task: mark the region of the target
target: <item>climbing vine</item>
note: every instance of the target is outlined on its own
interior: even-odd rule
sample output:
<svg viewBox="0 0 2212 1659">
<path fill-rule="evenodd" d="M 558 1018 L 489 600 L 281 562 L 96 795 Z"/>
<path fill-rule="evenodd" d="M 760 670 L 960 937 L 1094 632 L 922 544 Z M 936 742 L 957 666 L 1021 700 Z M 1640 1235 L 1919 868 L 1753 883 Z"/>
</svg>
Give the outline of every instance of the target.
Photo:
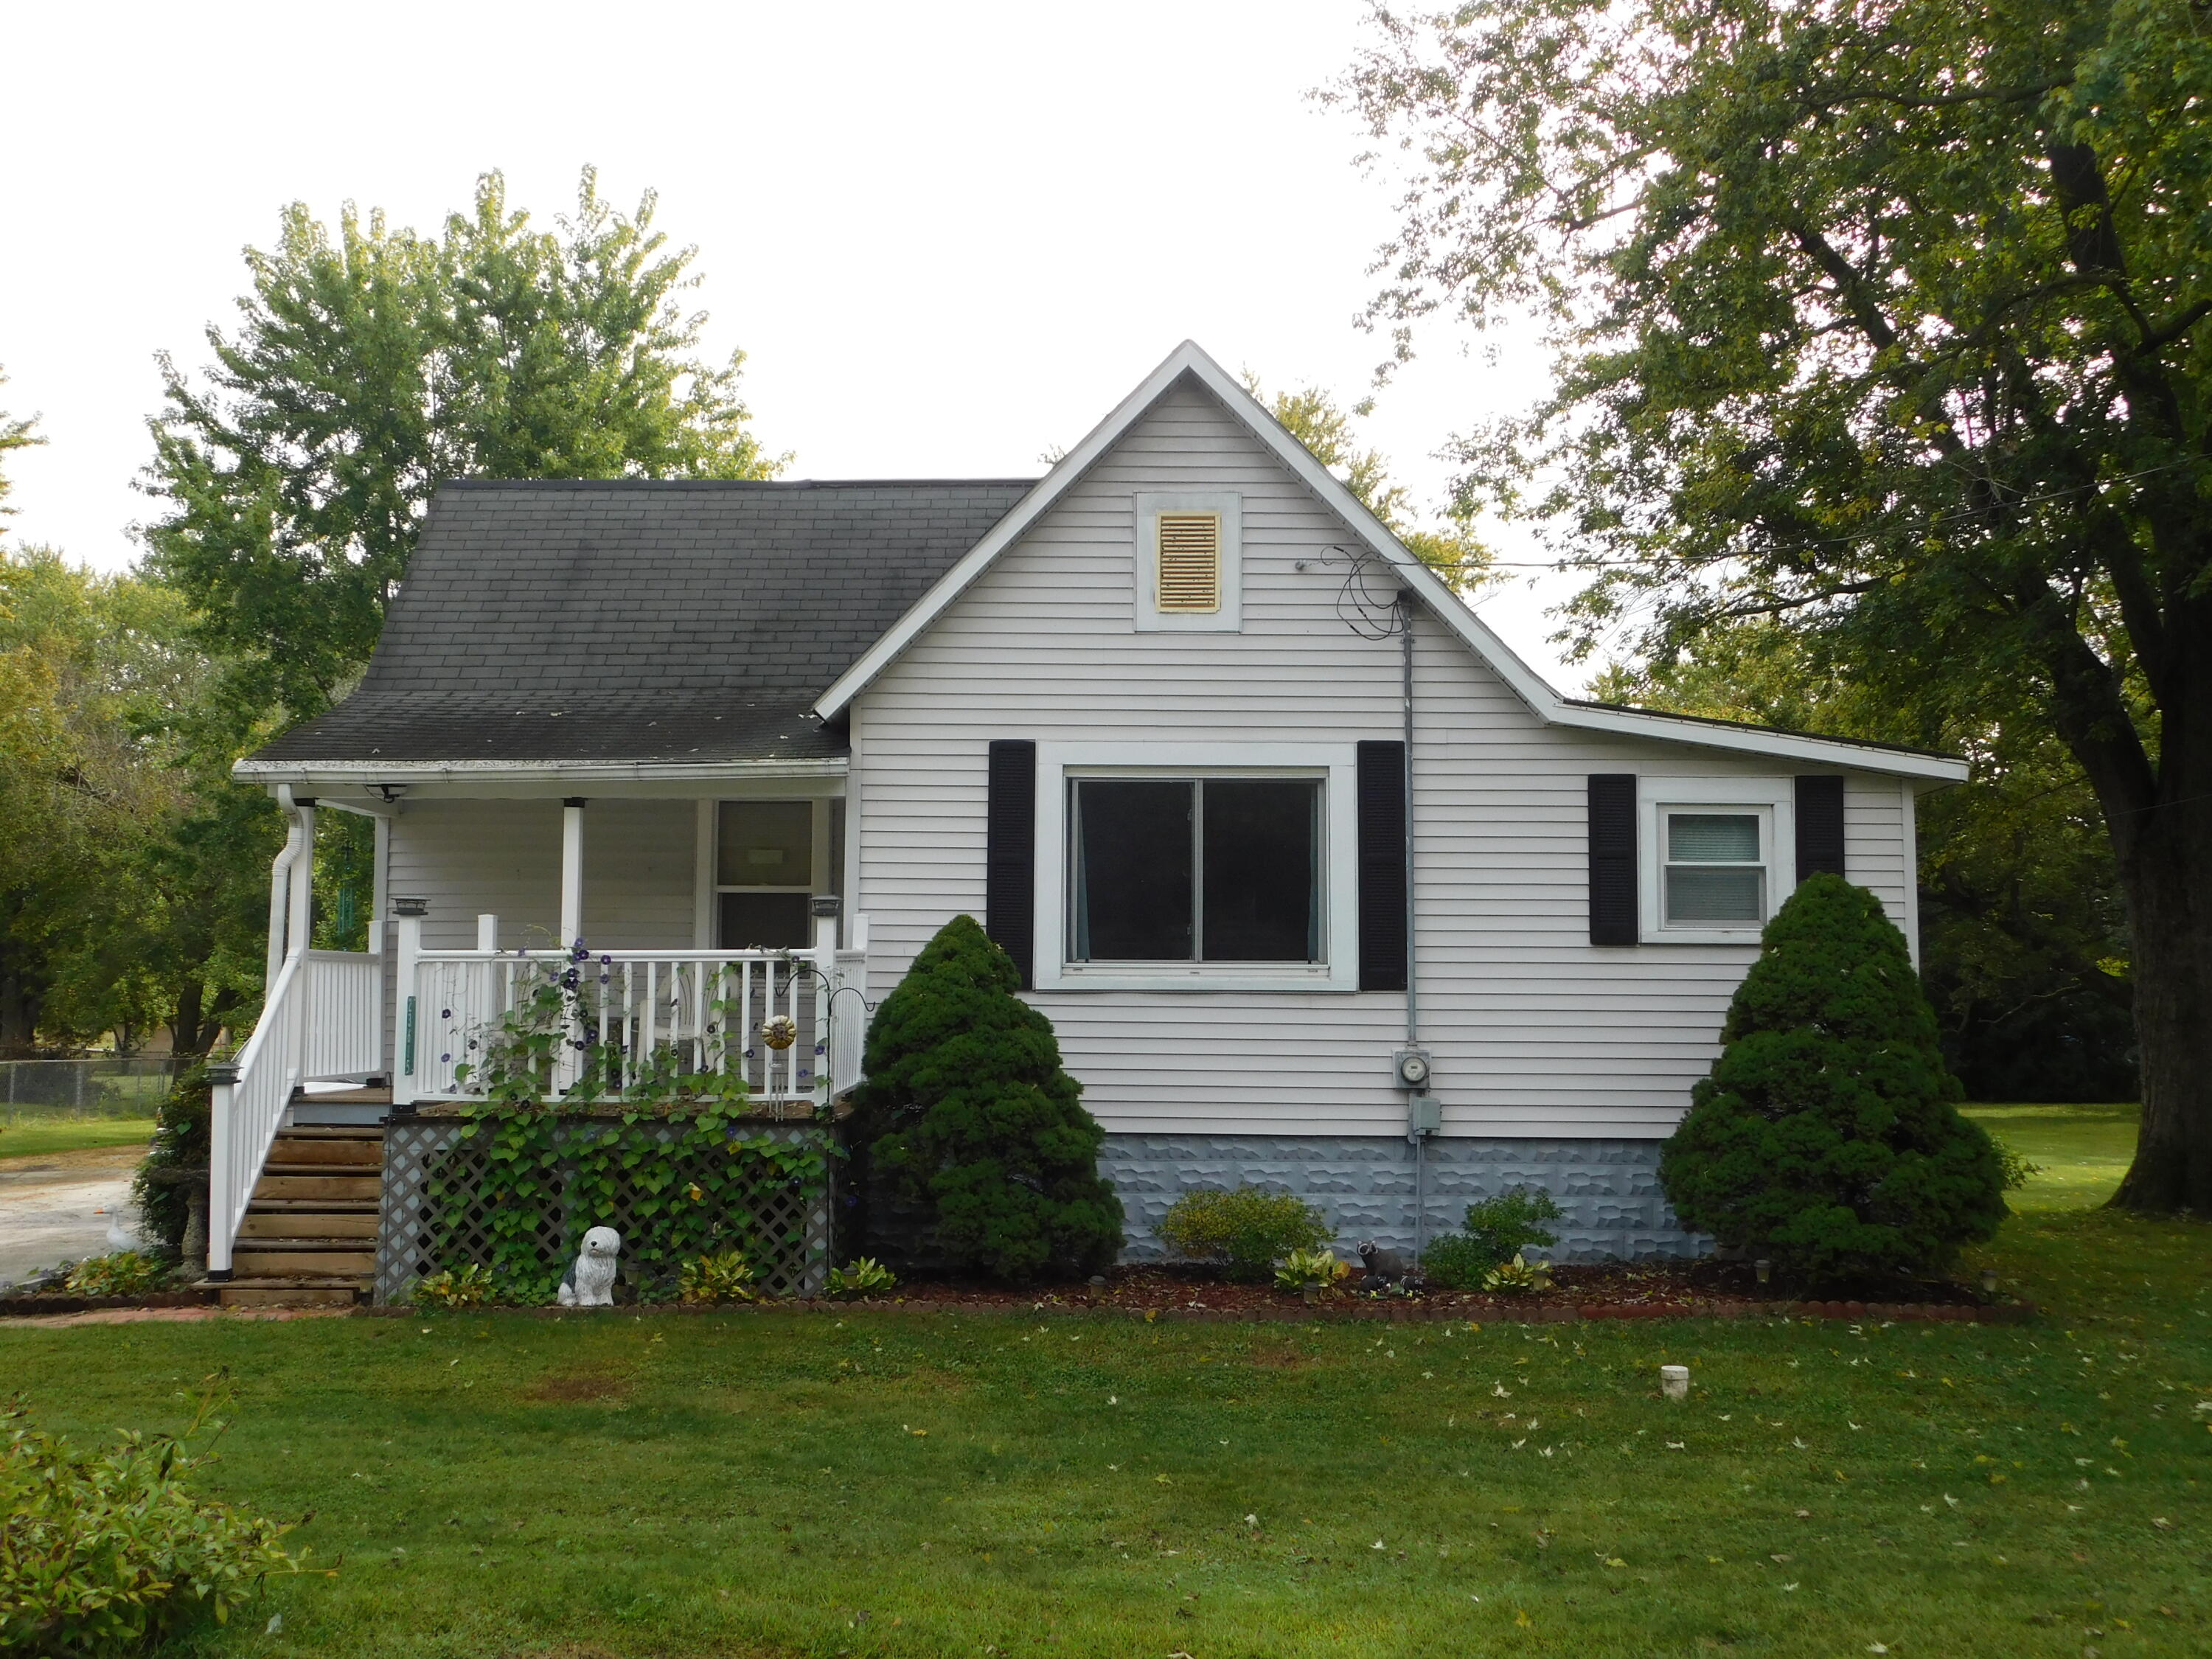
<svg viewBox="0 0 2212 1659">
<path fill-rule="evenodd" d="M 826 1208 L 835 1146 L 829 1135 L 767 1133 L 744 1121 L 745 1084 L 738 1071 L 690 1070 L 672 1045 L 643 1057 L 623 1052 L 597 1029 L 582 987 L 595 964 L 580 942 L 557 970 L 540 971 L 460 1078 L 483 1091 L 459 1109 L 471 1125 L 428 1183 L 439 1266 L 450 1271 L 474 1261 L 488 1268 L 503 1298 L 527 1304 L 548 1302 L 589 1227 L 612 1224 L 623 1236 L 623 1273 L 644 1300 L 673 1297 L 686 1262 L 739 1250 L 766 1281 L 805 1259 L 812 1218 Z M 556 1078 L 570 1054 L 576 1071 L 563 1099 L 553 1096 Z M 714 1004 L 714 1030 L 726 1033 L 732 1009 Z"/>
</svg>

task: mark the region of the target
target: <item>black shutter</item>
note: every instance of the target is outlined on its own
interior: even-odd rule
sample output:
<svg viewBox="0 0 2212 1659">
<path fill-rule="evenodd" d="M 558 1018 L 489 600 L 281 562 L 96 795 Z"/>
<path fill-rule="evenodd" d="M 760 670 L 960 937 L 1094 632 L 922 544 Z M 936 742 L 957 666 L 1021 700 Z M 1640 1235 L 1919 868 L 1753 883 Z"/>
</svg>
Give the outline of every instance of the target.
<svg viewBox="0 0 2212 1659">
<path fill-rule="evenodd" d="M 1596 945 L 1634 945 L 1638 942 L 1639 923 L 1638 912 L 1637 779 L 1635 775 L 1595 774 L 1588 776 L 1589 921 L 1590 943 Z"/>
<path fill-rule="evenodd" d="M 1401 741 L 1363 741 L 1357 744 L 1359 988 L 1364 991 L 1401 991 L 1406 988 L 1407 967 L 1405 789 L 1406 745 Z"/>
<path fill-rule="evenodd" d="M 1841 775 L 1808 775 L 1795 778 L 1796 874 L 1799 882 L 1817 871 L 1846 875 L 1844 806 L 1844 781 Z"/>
<path fill-rule="evenodd" d="M 987 814 L 987 880 L 985 928 L 988 936 L 1011 956 L 1019 969 L 1021 988 L 1032 988 L 1034 981 L 1036 744 L 1029 740 L 995 740 L 989 742 Z"/>
</svg>

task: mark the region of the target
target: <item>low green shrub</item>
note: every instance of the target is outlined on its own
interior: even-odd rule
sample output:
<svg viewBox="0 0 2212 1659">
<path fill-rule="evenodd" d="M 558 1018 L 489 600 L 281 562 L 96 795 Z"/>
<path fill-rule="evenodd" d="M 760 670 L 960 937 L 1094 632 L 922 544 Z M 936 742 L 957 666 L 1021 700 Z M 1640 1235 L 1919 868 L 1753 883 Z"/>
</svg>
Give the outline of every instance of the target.
<svg viewBox="0 0 2212 1659">
<path fill-rule="evenodd" d="M 1265 1282 L 1277 1261 L 1297 1250 L 1316 1250 L 1334 1237 L 1321 1211 L 1294 1196 L 1244 1185 L 1230 1191 L 1193 1191 L 1182 1196 L 1164 1217 L 1159 1231 L 1162 1240 L 1177 1255 L 1193 1261 L 1225 1262 L 1231 1278 L 1244 1282 Z"/>
<path fill-rule="evenodd" d="M 64 1287 L 73 1294 L 92 1297 L 125 1297 L 143 1295 L 164 1288 L 174 1272 L 174 1263 L 150 1252 L 127 1250 L 80 1261 L 69 1271 Z"/>
<path fill-rule="evenodd" d="M 1275 1283 L 1279 1289 L 1300 1291 L 1330 1289 L 1351 1273 L 1350 1264 L 1337 1258 L 1330 1249 L 1314 1251 L 1293 1248 L 1275 1268 Z"/>
<path fill-rule="evenodd" d="M 146 1157 L 134 1176 L 131 1199 L 139 1212 L 142 1237 L 172 1252 L 180 1252 L 188 1228 L 192 1186 L 205 1193 L 204 1176 L 188 1180 L 170 1179 L 173 1172 L 208 1168 L 211 1152 L 211 1091 L 205 1057 L 199 1057 L 178 1073 L 169 1093 L 156 1109 L 155 1131 Z"/>
<path fill-rule="evenodd" d="M 1548 1263 L 1529 1263 L 1517 1252 L 1510 1260 L 1491 1268 L 1484 1276 L 1480 1288 L 1489 1294 L 1516 1296 L 1532 1294 L 1552 1288 Z"/>
<path fill-rule="evenodd" d="M 276 1542 L 290 1528 L 191 1494 L 187 1478 L 211 1461 L 218 1396 L 210 1395 L 182 1435 L 125 1433 L 116 1445 L 91 1452 L 29 1426 L 27 1406 L 19 1396 L 0 1413 L 0 1651 L 91 1659 L 141 1652 L 205 1618 L 221 1623 L 271 1574 L 296 1571 L 300 1564 Z"/>
<path fill-rule="evenodd" d="M 454 1269 L 443 1270 L 421 1278 L 414 1287 L 413 1300 L 417 1307 L 466 1310 L 488 1305 L 496 1298 L 497 1286 L 490 1271 L 480 1264 L 471 1263 Z"/>
<path fill-rule="evenodd" d="M 733 1249 L 696 1258 L 683 1264 L 680 1275 L 680 1298 L 686 1304 L 748 1303 L 753 1299 L 754 1270 L 741 1252 Z"/>
<path fill-rule="evenodd" d="M 876 1294 L 895 1288 L 898 1282 L 897 1276 L 872 1258 L 862 1256 L 846 1267 L 831 1268 L 827 1277 L 826 1291 L 830 1297 L 841 1299 Z"/>
<path fill-rule="evenodd" d="M 1562 1218 L 1564 1214 L 1547 1191 L 1518 1188 L 1467 1207 L 1463 1233 L 1446 1235 L 1431 1242 L 1423 1254 L 1421 1265 L 1427 1279 L 1443 1288 L 1462 1291 L 1482 1290 L 1488 1274 L 1532 1246 L 1548 1247 L 1557 1243 L 1556 1236 L 1539 1224 Z"/>
</svg>

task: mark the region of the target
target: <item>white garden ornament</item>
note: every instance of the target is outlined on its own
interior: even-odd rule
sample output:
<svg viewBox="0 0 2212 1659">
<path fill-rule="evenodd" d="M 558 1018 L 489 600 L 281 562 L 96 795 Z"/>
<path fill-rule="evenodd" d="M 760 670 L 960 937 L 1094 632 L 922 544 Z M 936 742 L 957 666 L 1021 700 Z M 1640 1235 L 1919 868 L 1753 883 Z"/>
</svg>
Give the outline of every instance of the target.
<svg viewBox="0 0 2212 1659">
<path fill-rule="evenodd" d="M 592 1227 L 585 1234 L 578 1257 L 558 1286 L 557 1301 L 561 1306 L 599 1307 L 613 1305 L 611 1291 L 617 1276 L 621 1237 L 614 1229 L 604 1225 Z"/>
</svg>

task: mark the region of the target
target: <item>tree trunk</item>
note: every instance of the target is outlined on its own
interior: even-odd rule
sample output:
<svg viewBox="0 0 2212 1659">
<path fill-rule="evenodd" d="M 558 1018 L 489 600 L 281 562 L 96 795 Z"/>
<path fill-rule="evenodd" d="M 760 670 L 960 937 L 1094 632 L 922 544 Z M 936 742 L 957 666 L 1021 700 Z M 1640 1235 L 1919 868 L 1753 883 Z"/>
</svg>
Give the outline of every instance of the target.
<svg viewBox="0 0 2212 1659">
<path fill-rule="evenodd" d="M 2120 867 L 2130 924 L 2142 1103 L 2141 1128 L 2135 1161 L 2112 1202 L 2116 1206 L 2147 1213 L 2187 1212 L 2212 1218 L 2212 801 L 2183 799 L 2154 807 Z"/>
<path fill-rule="evenodd" d="M 188 978 L 179 991 L 175 1007 L 169 1022 L 173 1052 L 179 1056 L 201 1057 L 206 1054 L 216 1034 L 217 1022 L 204 1018 L 204 988 L 196 978 Z"/>
</svg>

